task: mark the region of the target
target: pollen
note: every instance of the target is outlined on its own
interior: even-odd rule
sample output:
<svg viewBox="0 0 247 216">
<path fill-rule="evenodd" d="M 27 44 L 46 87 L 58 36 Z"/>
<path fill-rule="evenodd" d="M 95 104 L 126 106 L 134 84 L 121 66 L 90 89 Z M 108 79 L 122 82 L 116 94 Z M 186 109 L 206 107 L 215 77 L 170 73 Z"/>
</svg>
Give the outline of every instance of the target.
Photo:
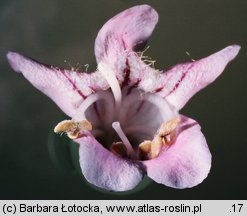
<svg viewBox="0 0 247 216">
<path fill-rule="evenodd" d="M 71 120 L 63 120 L 62 122 L 58 123 L 56 127 L 54 128 L 54 132 L 57 133 L 63 133 L 65 132 L 70 139 L 75 139 L 79 137 L 81 131 L 88 131 L 92 130 L 92 125 L 88 120 L 84 119 L 84 120 L 78 122 Z"/>
</svg>

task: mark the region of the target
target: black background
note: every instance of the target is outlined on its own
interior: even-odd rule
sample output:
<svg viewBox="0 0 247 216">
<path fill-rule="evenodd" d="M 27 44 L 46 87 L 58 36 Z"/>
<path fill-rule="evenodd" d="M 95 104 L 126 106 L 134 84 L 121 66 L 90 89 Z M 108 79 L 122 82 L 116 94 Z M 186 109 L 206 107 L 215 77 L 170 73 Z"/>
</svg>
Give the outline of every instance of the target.
<svg viewBox="0 0 247 216">
<path fill-rule="evenodd" d="M 247 55 L 246 51 L 247 31 L 246 23 L 247 19 L 247 1 L 243 0 L 164 0 L 143 1 L 113 0 L 101 0 L 97 1 L 81 0 L 68 1 L 64 0 L 19 0 L 5 1 L 0 2 L 0 199 L 247 199 L 247 143 L 246 139 L 247 83 Z M 201 184 L 191 189 L 178 190 L 154 183 L 138 192 L 127 195 L 116 195 L 97 191 L 83 182 L 80 176 L 59 171 L 53 165 L 50 159 L 47 148 L 47 138 L 55 124 L 63 118 L 62 112 L 51 100 L 35 89 L 20 75 L 13 72 L 8 65 L 5 56 L 8 50 L 18 51 L 48 64 L 70 68 L 64 61 L 65 59 L 74 65 L 79 61 L 82 65 L 90 64 L 89 70 L 94 70 L 96 66 L 93 48 L 96 35 L 101 26 L 110 18 L 117 13 L 131 6 L 144 3 L 151 4 L 158 12 L 160 17 L 159 22 L 149 42 L 150 48 L 147 52 L 149 56 L 157 60 L 156 68 L 163 69 L 180 62 L 190 61 L 190 57 L 185 54 L 187 50 L 193 59 L 199 59 L 234 43 L 242 46 L 241 52 L 233 62 L 226 68 L 224 73 L 211 85 L 192 98 L 180 112 L 195 119 L 201 124 L 213 157 L 211 172 L 206 180 Z"/>
</svg>

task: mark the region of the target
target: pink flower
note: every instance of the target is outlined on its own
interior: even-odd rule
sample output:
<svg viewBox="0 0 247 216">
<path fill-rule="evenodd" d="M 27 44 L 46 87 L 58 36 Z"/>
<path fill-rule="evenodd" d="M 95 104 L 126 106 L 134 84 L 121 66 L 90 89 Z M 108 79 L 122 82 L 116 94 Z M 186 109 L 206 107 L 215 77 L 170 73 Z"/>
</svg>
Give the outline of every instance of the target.
<svg viewBox="0 0 247 216">
<path fill-rule="evenodd" d="M 124 191 L 133 189 L 142 179 L 146 174 L 158 183 L 175 188 L 190 188 L 202 182 L 208 175 L 211 165 L 211 155 L 199 125 L 195 120 L 179 114 L 179 110 L 183 107 L 192 96 L 212 82 L 222 73 L 225 67 L 238 53 L 241 48 L 237 45 L 229 46 L 214 54 L 197 61 L 177 65 L 166 71 L 159 71 L 148 65 L 148 61 L 143 57 L 143 53 L 136 52 L 147 40 L 151 34 L 158 20 L 158 13 L 147 4 L 133 7 L 122 12 L 108 21 L 99 32 L 95 42 L 95 53 L 99 68 L 93 73 L 85 73 L 67 70 L 45 65 L 14 52 L 9 52 L 7 56 L 9 63 L 15 71 L 20 72 L 37 88 L 53 100 L 71 119 L 60 122 L 55 128 L 55 132 L 66 132 L 69 137 L 79 144 L 80 165 L 83 174 L 90 183 L 110 191 Z"/>
</svg>

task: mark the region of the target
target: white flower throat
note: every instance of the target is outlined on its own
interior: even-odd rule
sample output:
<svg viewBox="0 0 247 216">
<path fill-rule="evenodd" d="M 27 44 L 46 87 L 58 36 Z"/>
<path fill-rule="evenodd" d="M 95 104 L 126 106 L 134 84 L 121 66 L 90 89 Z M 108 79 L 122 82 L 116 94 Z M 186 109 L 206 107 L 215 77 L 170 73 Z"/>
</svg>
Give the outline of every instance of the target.
<svg viewBox="0 0 247 216">
<path fill-rule="evenodd" d="M 142 160 L 151 159 L 157 157 L 164 147 L 169 147 L 173 142 L 176 136 L 176 128 L 180 121 L 177 114 L 164 99 L 157 95 L 149 93 L 144 93 L 130 86 L 121 88 L 113 70 L 108 65 L 100 63 L 97 68 L 109 85 L 110 90 L 103 91 L 99 91 L 89 96 L 83 101 L 73 119 L 60 122 L 54 129 L 55 132 L 66 132 L 71 139 L 75 139 L 87 135 L 89 131 L 107 148 L 115 154 L 135 160 Z"/>
</svg>

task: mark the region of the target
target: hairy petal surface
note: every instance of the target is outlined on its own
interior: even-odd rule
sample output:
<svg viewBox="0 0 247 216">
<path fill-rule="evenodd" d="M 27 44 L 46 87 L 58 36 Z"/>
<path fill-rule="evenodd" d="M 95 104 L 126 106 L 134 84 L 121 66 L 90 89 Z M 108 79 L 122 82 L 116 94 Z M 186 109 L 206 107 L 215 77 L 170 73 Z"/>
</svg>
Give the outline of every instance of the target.
<svg viewBox="0 0 247 216">
<path fill-rule="evenodd" d="M 215 80 L 223 71 L 227 64 L 236 57 L 241 47 L 237 45 L 233 45 L 227 47 L 220 51 L 207 57 L 197 61 L 177 65 L 166 71 L 161 71 L 155 70 L 144 63 L 137 55 L 133 53 L 129 54 L 128 59 L 130 69 L 131 73 L 129 77 L 130 77 L 130 84 L 134 84 L 139 88 L 147 92 L 151 92 L 156 93 L 165 98 L 168 102 L 179 110 L 181 109 L 192 96 Z"/>
<path fill-rule="evenodd" d="M 203 181 L 207 176 L 209 172 L 211 165 L 211 154 L 209 150 L 204 136 L 200 130 L 199 124 L 193 120 L 183 116 L 181 116 L 181 124 L 178 129 L 179 130 L 178 135 L 174 144 L 167 150 L 163 150 L 157 158 L 143 162 L 145 167 L 146 165 L 147 175 L 155 181 L 170 187 L 177 188 L 189 188 L 195 186 Z"/>
<path fill-rule="evenodd" d="M 103 147 L 96 139 L 90 136 L 85 137 L 74 140 L 81 146 L 79 148 L 80 164 L 82 172 L 88 182 L 101 188 L 105 189 L 109 191 L 125 191 L 130 190 L 137 186 L 142 179 L 144 175 L 140 164 L 125 159 L 117 156 L 112 153 L 108 150 Z"/>
<path fill-rule="evenodd" d="M 147 5 L 138 5 L 124 11 L 120 13 L 112 18 L 102 27 L 97 36 L 95 43 L 95 52 L 96 58 L 98 63 L 102 61 L 107 61 L 108 64 L 112 65 L 114 69 L 125 67 L 126 56 L 124 54 L 128 53 L 124 51 L 129 51 L 135 48 L 138 48 L 138 45 L 145 43 L 150 36 L 158 20 L 158 15 L 156 11 L 151 7 Z"/>
<path fill-rule="evenodd" d="M 21 72 L 28 81 L 35 87 L 52 99 L 65 113 L 71 117 L 76 113 L 78 108 L 87 96 L 95 91 L 108 88 L 109 86 L 105 81 L 101 74 L 97 72 L 89 74 L 80 72 L 70 71 L 64 69 L 53 67 L 48 65 L 42 64 L 34 60 L 17 53 L 12 52 L 8 52 L 7 58 L 12 68 L 17 72 Z"/>
<path fill-rule="evenodd" d="M 237 45 L 233 45 L 227 47 L 220 51 L 200 60 L 194 62 L 176 65 L 174 67 L 162 74 L 162 83 L 163 81 L 162 91 L 160 92 L 161 96 L 165 98 L 169 102 L 178 109 L 181 109 L 193 95 L 214 81 L 223 71 L 228 63 L 235 58 L 238 53 L 241 47 Z"/>
</svg>

